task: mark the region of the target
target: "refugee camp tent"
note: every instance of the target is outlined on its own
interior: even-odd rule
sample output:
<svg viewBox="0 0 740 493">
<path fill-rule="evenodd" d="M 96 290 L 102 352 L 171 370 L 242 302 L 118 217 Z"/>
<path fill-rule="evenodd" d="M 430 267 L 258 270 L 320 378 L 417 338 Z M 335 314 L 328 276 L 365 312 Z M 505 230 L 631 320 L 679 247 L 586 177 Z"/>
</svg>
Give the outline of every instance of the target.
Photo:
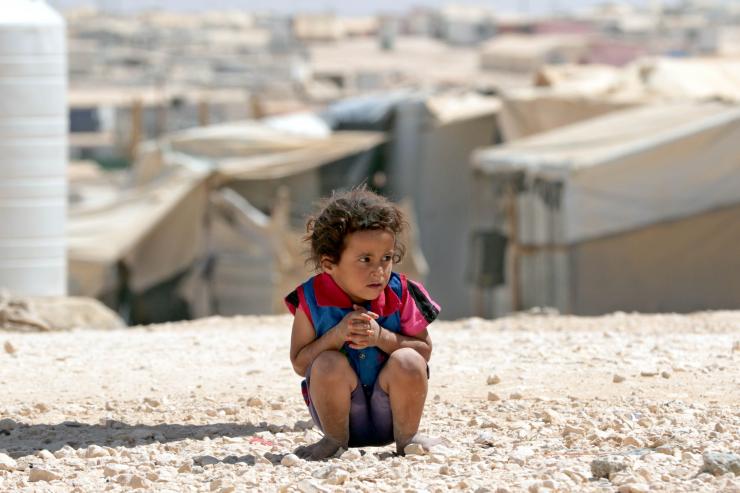
<svg viewBox="0 0 740 493">
<path fill-rule="evenodd" d="M 543 34 L 535 35 L 505 34 L 495 37 L 483 45 L 480 50 L 480 64 L 483 69 L 528 73 L 532 73 L 545 64 L 576 63 L 587 55 L 589 38 L 586 34 Z"/>
<path fill-rule="evenodd" d="M 390 156 L 389 178 L 392 196 L 410 199 L 414 205 L 419 222 L 419 236 L 421 247 L 430 266 L 426 286 L 443 308 L 441 315 L 445 320 L 469 316 L 477 311 L 475 299 L 466 278 L 465 266 L 473 217 L 472 202 L 474 175 L 469 165 L 470 157 L 475 148 L 493 145 L 499 141 L 497 122 L 499 102 L 496 98 L 484 97 L 470 94 L 432 97 L 405 103 L 398 107 Z"/>
<path fill-rule="evenodd" d="M 489 244 L 506 247 L 480 251 L 472 270 L 482 272 L 475 281 L 489 301 L 489 309 L 499 313 L 538 306 L 550 306 L 571 314 L 597 314 L 620 310 L 658 312 L 729 308 L 740 307 L 740 257 L 736 251 L 740 240 L 740 106 L 715 102 L 683 102 L 628 109 L 477 152 L 472 160 L 479 173 L 475 229 L 488 234 Z"/>
<path fill-rule="evenodd" d="M 465 262 L 472 217 L 473 172 L 468 165 L 471 153 L 477 148 L 498 143 L 497 123 L 496 119 L 499 108 L 498 99 L 469 93 L 432 96 L 424 93 L 410 92 L 398 93 L 353 99 L 334 104 L 323 116 L 334 128 L 373 128 L 388 132 L 388 144 L 385 150 L 382 170 L 388 180 L 384 191 L 395 200 L 410 200 L 417 219 L 419 244 L 430 267 L 424 283 L 443 308 L 441 316 L 447 319 L 469 316 L 475 309 L 474 293 L 466 281 Z"/>
<path fill-rule="evenodd" d="M 100 298 L 115 309 L 126 304 L 126 311 L 137 310 L 131 304 L 135 293 L 142 293 L 172 279 L 192 266 L 202 250 L 208 194 L 207 176 L 204 172 L 174 167 L 148 184 L 132 188 L 121 186 L 104 179 L 70 183 L 71 191 L 76 198 L 70 205 L 67 230 L 70 289 L 71 294 Z M 183 307 L 167 306 L 181 316 L 185 315 Z M 134 313 L 134 319 L 145 321 L 151 320 L 141 314 Z"/>
<path fill-rule="evenodd" d="M 622 68 L 599 65 L 548 65 L 541 68 L 535 76 L 536 87 L 527 87 L 502 91 L 501 96 L 500 126 L 504 140 L 514 140 L 615 111 L 650 103 L 672 101 L 704 101 L 709 100 L 740 101 L 740 60 L 728 58 L 686 59 L 656 58 L 644 58 Z"/>
<path fill-rule="evenodd" d="M 77 199 L 71 210 L 69 231 L 71 292 L 102 298 L 110 305 L 125 311 L 131 322 L 144 323 L 215 314 L 282 312 L 282 297 L 309 273 L 303 262 L 299 233 L 290 223 L 303 224 L 303 215 L 324 192 L 326 181 L 350 180 L 352 172 L 365 171 L 366 155 L 385 139 L 377 132 L 331 132 L 302 124 L 302 133 L 284 122 L 248 122 L 195 129 L 172 134 L 157 144 L 151 143 L 141 147 L 135 167 L 122 184 L 88 178 L 71 186 Z M 357 184 L 359 180 L 342 182 L 345 187 Z M 328 175 L 327 168 L 337 167 Z"/>
</svg>

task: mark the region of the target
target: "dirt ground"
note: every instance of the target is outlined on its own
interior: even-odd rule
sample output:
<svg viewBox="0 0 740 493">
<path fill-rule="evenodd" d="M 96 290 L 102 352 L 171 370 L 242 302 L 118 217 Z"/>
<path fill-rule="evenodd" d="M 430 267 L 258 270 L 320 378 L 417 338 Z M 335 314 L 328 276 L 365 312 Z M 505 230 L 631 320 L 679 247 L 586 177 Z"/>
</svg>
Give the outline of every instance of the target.
<svg viewBox="0 0 740 493">
<path fill-rule="evenodd" d="M 602 491 L 606 492 L 679 491 L 740 491 L 740 312 L 711 312 L 684 316 L 617 314 L 594 318 L 536 315 L 523 315 L 490 321 L 478 319 L 434 323 L 430 329 L 434 343 L 429 394 L 421 430 L 451 441 L 425 454 L 395 457 L 393 447 L 353 449 L 325 462 L 309 463 L 288 454 L 297 446 L 318 439 L 299 391 L 300 378 L 293 373 L 288 358 L 290 317 L 217 318 L 121 330 L 38 333 L 0 332 L 0 487 L 0 491 L 86 492 L 131 490 L 184 492 L 279 491 L 319 492 L 324 491 Z"/>
</svg>

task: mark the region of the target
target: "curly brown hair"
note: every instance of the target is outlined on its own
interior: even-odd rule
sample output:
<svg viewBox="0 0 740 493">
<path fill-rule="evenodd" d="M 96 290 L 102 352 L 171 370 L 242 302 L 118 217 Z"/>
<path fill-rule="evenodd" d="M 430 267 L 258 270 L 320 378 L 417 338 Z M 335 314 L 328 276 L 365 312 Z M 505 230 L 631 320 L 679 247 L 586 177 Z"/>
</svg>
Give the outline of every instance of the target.
<svg viewBox="0 0 740 493">
<path fill-rule="evenodd" d="M 333 193 L 331 197 L 323 200 L 318 214 L 309 218 L 306 225 L 306 235 L 302 238 L 310 247 L 307 263 L 312 263 L 317 271 L 321 269 L 321 262 L 324 257 L 334 264 L 338 263 L 345 248 L 345 240 L 348 235 L 356 231 L 373 230 L 387 230 L 395 235 L 394 263 L 400 262 L 405 254 L 405 247 L 399 239 L 399 235 L 407 226 L 406 219 L 399 207 L 386 198 L 368 190 L 364 185 L 344 192 Z"/>
</svg>

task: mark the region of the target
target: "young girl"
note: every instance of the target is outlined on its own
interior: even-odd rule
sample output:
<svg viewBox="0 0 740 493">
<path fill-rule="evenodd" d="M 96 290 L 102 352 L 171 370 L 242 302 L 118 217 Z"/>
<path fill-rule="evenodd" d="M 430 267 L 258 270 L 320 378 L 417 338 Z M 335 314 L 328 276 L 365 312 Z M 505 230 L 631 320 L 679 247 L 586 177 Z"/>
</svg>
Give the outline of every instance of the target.
<svg viewBox="0 0 740 493">
<path fill-rule="evenodd" d="M 402 455 L 408 445 L 416 443 L 428 450 L 437 441 L 417 434 L 427 392 L 428 362 L 432 351 L 432 342 L 426 327 L 438 316 L 439 308 L 420 284 L 392 271 L 393 265 L 401 260 L 405 249 L 397 239 L 406 224 L 400 209 L 386 199 L 362 187 L 331 196 L 317 216 L 309 219 L 305 241 L 310 244 L 310 259 L 319 273 L 285 297 L 286 304 L 295 317 L 292 329 L 290 356 L 294 371 L 305 379 L 302 383 L 303 395 L 315 423 L 325 435 L 315 444 L 298 448 L 295 453 L 304 459 L 317 460 L 332 456 L 341 448 L 385 445 L 395 441 L 397 452 Z"/>
</svg>

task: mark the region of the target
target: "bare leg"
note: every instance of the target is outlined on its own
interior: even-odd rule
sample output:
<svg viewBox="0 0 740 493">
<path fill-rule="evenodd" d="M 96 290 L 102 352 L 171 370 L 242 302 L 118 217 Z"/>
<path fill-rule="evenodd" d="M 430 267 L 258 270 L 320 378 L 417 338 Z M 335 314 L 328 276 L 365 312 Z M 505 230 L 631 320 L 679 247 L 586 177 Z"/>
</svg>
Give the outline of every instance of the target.
<svg viewBox="0 0 740 493">
<path fill-rule="evenodd" d="M 418 443 L 427 450 L 432 446 L 442 441 L 417 434 L 427 393 L 427 385 L 426 362 L 420 354 L 409 348 L 403 348 L 393 352 L 378 378 L 381 388 L 389 395 L 393 420 L 394 437 L 398 453 L 403 454 L 406 446 L 412 443 Z"/>
<path fill-rule="evenodd" d="M 310 379 L 310 397 L 318 415 L 325 436 L 319 441 L 311 445 L 298 447 L 295 452 L 299 457 L 309 460 L 321 460 L 332 456 L 341 448 L 348 448 L 349 436 L 349 418 L 351 393 L 358 384 L 357 378 L 346 357 L 337 351 L 324 351 L 312 363 Z"/>
</svg>

